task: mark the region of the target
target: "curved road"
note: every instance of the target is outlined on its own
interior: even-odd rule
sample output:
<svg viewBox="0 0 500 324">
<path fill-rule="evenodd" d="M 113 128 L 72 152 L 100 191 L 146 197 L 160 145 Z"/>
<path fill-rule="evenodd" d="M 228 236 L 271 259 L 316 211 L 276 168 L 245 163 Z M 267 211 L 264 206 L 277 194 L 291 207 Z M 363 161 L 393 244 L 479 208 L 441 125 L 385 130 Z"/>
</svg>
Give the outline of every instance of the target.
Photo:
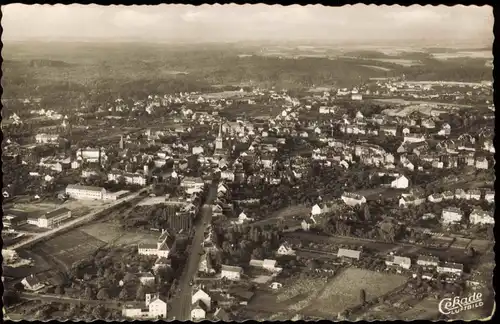
<svg viewBox="0 0 500 324">
<path fill-rule="evenodd" d="M 212 215 L 212 204 L 217 195 L 217 184 L 210 187 L 206 202 L 200 209 L 200 215 L 195 226 L 195 233 L 191 245 L 191 252 L 186 263 L 184 271 L 179 281 L 179 292 L 177 297 L 172 304 L 172 313 L 170 315 L 177 320 L 191 321 L 191 308 L 192 288 L 190 284 L 198 270 L 202 249 L 201 245 L 204 238 L 204 232 L 207 225 L 211 223 Z"/>
</svg>

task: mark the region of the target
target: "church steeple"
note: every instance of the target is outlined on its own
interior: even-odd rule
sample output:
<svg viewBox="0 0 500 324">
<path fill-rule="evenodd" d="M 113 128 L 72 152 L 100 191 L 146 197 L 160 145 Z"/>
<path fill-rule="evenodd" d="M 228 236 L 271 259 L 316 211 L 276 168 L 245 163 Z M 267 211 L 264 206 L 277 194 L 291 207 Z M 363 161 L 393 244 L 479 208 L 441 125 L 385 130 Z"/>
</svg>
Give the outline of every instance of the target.
<svg viewBox="0 0 500 324">
<path fill-rule="evenodd" d="M 215 142 L 215 146 L 216 150 L 221 150 L 223 149 L 223 145 L 222 128 L 222 120 L 219 124 L 219 132 Z"/>
</svg>

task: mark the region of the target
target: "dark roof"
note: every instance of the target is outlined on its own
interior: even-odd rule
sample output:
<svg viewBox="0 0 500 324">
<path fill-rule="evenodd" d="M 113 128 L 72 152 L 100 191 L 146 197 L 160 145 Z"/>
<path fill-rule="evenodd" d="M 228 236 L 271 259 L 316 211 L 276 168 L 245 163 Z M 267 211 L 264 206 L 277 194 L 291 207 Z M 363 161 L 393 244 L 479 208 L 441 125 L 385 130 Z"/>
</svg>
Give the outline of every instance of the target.
<svg viewBox="0 0 500 324">
<path fill-rule="evenodd" d="M 196 302 L 192 304 L 193 308 L 192 306 L 193 309 L 200 308 L 204 310 L 205 312 L 207 311 L 207 307 L 201 300 L 197 300 Z"/>
<path fill-rule="evenodd" d="M 66 189 L 73 189 L 82 190 L 93 191 L 97 191 L 99 192 L 103 190 L 104 188 L 92 186 L 86 186 L 74 184 L 71 184 L 67 186 Z"/>
<path fill-rule="evenodd" d="M 227 322 L 231 321 L 231 317 L 230 316 L 224 309 L 220 308 L 219 309 L 218 308 L 214 314 L 214 317 L 219 320 L 222 321 Z"/>
<path fill-rule="evenodd" d="M 40 218 L 49 219 L 54 218 L 61 215 L 72 211 L 64 207 L 63 208 L 57 209 L 46 213 L 41 216 L 40 217 Z"/>
<path fill-rule="evenodd" d="M 229 294 L 234 296 L 234 297 L 248 301 L 254 296 L 254 292 L 252 292 L 240 287 L 233 287 L 235 288 L 230 288 L 229 293 Z"/>
</svg>

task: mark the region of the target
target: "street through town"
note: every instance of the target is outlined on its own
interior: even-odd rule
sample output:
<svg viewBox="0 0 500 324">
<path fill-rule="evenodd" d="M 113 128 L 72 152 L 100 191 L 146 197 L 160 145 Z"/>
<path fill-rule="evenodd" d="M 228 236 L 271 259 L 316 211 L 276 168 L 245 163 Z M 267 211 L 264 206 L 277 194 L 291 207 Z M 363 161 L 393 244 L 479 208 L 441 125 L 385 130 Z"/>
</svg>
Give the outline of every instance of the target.
<svg viewBox="0 0 500 324">
<path fill-rule="evenodd" d="M 184 271 L 179 281 L 178 287 L 179 291 L 177 298 L 173 301 L 171 317 L 177 320 L 191 320 L 190 311 L 191 313 L 191 306 L 192 288 L 190 284 L 197 272 L 200 259 L 200 254 L 202 251 L 202 244 L 204 237 L 204 232 L 207 225 L 211 223 L 212 215 L 212 206 L 217 194 L 217 184 L 214 184 L 210 187 L 205 204 L 199 210 L 200 215 L 195 226 L 195 233 L 192 240 L 191 249 Z"/>
</svg>

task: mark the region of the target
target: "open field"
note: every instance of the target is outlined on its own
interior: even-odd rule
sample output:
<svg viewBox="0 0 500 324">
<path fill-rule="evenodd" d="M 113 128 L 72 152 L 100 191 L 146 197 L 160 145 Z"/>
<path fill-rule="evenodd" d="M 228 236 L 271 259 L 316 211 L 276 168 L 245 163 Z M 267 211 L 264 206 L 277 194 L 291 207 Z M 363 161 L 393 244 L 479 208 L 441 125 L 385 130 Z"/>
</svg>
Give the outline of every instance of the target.
<svg viewBox="0 0 500 324">
<path fill-rule="evenodd" d="M 400 315 L 399 319 L 406 320 L 418 320 L 433 319 L 438 318 L 439 313 L 438 309 L 438 305 L 439 301 L 432 298 L 426 298 L 420 302 L 414 307 L 401 314 Z"/>
<path fill-rule="evenodd" d="M 361 288 L 365 290 L 367 300 L 371 300 L 380 296 L 384 295 L 402 285 L 407 281 L 406 277 L 398 275 L 384 273 L 380 273 L 368 270 L 355 268 L 348 268 L 340 273 L 328 284 L 315 302 L 313 307 L 308 308 L 308 313 L 311 312 L 311 315 L 318 314 L 322 314 L 325 316 L 333 316 L 346 309 L 355 306 L 359 304 L 359 297 Z"/>
<path fill-rule="evenodd" d="M 159 197 L 150 197 L 146 198 L 137 204 L 137 206 L 149 206 L 159 204 L 164 204 L 165 202 L 165 197 L 163 196 Z"/>
<path fill-rule="evenodd" d="M 376 70 L 387 71 L 391 71 L 391 69 L 383 67 L 376 66 L 370 65 L 362 65 L 360 66 L 371 68 Z"/>
<path fill-rule="evenodd" d="M 287 282 L 282 288 L 275 292 L 258 292 L 252 301 L 248 304 L 248 310 L 268 313 L 266 318 L 273 314 L 281 313 L 284 315 L 279 317 L 279 319 L 290 319 L 296 314 L 315 301 L 322 288 L 325 287 L 326 278 L 301 278 L 297 277 L 297 278 L 287 280 Z"/>
<path fill-rule="evenodd" d="M 402 66 L 409 67 L 413 66 L 422 65 L 422 63 L 417 60 L 405 59 L 392 58 L 388 59 L 384 59 L 380 58 L 381 59 L 376 58 L 378 59 L 373 59 L 373 60 L 382 62 L 387 63 L 397 64 Z"/>
<path fill-rule="evenodd" d="M 142 243 L 156 243 L 159 234 L 155 232 L 148 233 L 138 232 L 136 233 L 128 231 L 123 230 L 117 225 L 111 223 L 105 222 L 103 223 L 98 223 L 90 224 L 80 227 L 79 230 L 84 233 L 90 237 L 101 241 L 107 244 L 122 245 L 126 245 Z"/>
<path fill-rule="evenodd" d="M 480 58 L 489 59 L 493 58 L 493 56 L 492 51 L 459 51 L 461 52 L 441 53 L 434 53 L 432 54 L 435 59 L 442 60 L 461 58 Z"/>
<path fill-rule="evenodd" d="M 49 255 L 60 263 L 65 265 L 65 267 L 70 267 L 75 262 L 89 256 L 101 247 L 105 245 L 105 242 L 85 233 L 85 232 L 78 230 L 73 230 L 41 243 L 36 244 L 33 249 L 33 252 L 42 255 Z"/>
</svg>

